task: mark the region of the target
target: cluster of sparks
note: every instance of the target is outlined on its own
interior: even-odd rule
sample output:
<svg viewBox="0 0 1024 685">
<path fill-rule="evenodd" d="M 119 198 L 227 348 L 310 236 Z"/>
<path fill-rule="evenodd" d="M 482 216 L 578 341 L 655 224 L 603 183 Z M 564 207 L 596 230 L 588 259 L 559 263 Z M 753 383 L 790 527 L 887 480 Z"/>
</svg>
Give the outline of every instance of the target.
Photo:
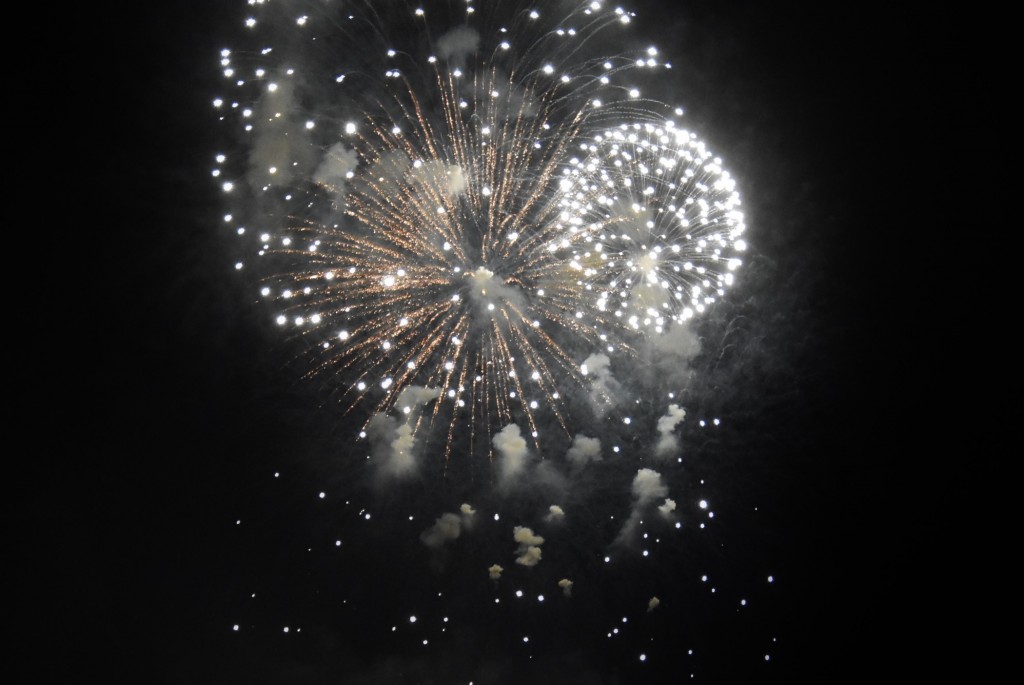
<svg viewBox="0 0 1024 685">
<path fill-rule="evenodd" d="M 638 55 L 582 57 L 596 36 L 630 23 L 631 13 L 590 1 L 550 26 L 537 8 L 511 12 L 506 23 L 473 24 L 480 12 L 469 2 L 448 31 L 433 39 L 432 9 L 412 8 L 407 20 L 420 31 L 409 50 L 381 47 L 379 75 L 345 91 L 359 75 L 331 74 L 339 102 L 361 102 L 351 118 L 315 114 L 299 125 L 295 111 L 310 77 L 292 66 L 292 55 L 269 46 L 238 56 L 224 49 L 221 64 L 236 96 L 213 102 L 226 120 L 239 123 L 252 148 L 244 180 L 224 180 L 227 168 L 213 171 L 239 209 L 225 218 L 246 238 L 256 234 L 255 252 L 273 262 L 260 293 L 281 308 L 276 322 L 313 339 L 321 354 L 316 368 L 342 380 L 349 407 L 369 401 L 375 413 L 414 410 L 395 406 L 404 388 L 414 385 L 438 390 L 433 417 L 443 412 L 449 424 L 448 453 L 458 421 L 468 413 L 471 439 L 483 428 L 489 450 L 493 426 L 525 421 L 536 445 L 538 410 L 550 411 L 568 434 L 560 403 L 566 391 L 587 384 L 579 351 L 628 355 L 644 332 L 657 333 L 704 310 L 733 280 L 745 228 L 734 181 L 695 135 L 677 127 L 667 107 L 646 98 L 625 77 L 670 68 L 652 47 Z M 348 21 L 356 32 L 362 19 L 324 2 L 306 12 L 295 13 L 296 45 L 315 45 L 318 20 L 326 31 Z M 256 32 L 271 2 L 249 0 L 256 13 L 244 23 Z"/>
<path fill-rule="evenodd" d="M 565 471 L 574 477 L 602 458 L 602 439 L 619 456 L 621 435 L 590 437 L 580 430 L 573 398 L 585 398 L 587 419 L 604 419 L 607 406 L 642 403 L 636 396 L 603 403 L 594 397 L 624 391 L 610 373 L 611 364 L 636 358 L 647 344 L 659 348 L 726 294 L 743 262 L 745 224 L 736 182 L 699 137 L 677 123 L 683 111 L 642 95 L 638 82 L 672 68 L 655 47 L 613 56 L 593 53 L 633 20 L 631 12 L 594 0 L 563 16 L 549 17 L 545 8 L 482 0 L 424 5 L 320 0 L 248 0 L 247 49 L 221 51 L 221 65 L 229 93 L 212 104 L 243 152 L 217 155 L 213 174 L 232 210 L 223 218 L 244 244 L 236 269 L 251 269 L 279 327 L 310 342 L 314 373 L 330 379 L 346 410 L 363 406 L 368 416 L 360 436 L 386 446 L 385 468 L 396 474 L 411 462 L 417 432 L 426 425 L 446 432 L 445 453 L 486 451 L 497 463 L 494 491 L 503 496 L 529 469 L 529 442 L 542 453 L 542 434 L 560 429 Z M 628 513 L 610 518 L 620 530 L 612 546 L 641 540 L 643 558 L 657 550 L 659 521 L 682 528 L 667 482 L 651 468 L 636 470 Z M 654 439 L 641 455 L 659 464 L 682 463 L 676 430 L 687 415 L 670 391 L 668 406 L 647 424 Z M 449 544 L 485 517 L 466 502 L 457 512 L 444 513 L 418 539 L 433 551 Z M 497 511 L 492 518 L 504 546 L 516 551 L 508 571 L 539 564 L 546 539 L 525 526 L 514 526 L 512 542 Z M 538 525 L 557 530 L 567 513 L 553 504 Z M 694 502 L 700 530 L 715 517 L 704 498 Z M 505 568 L 496 562 L 485 571 L 496 588 Z M 628 415 L 618 417 L 615 430 L 639 431 Z M 556 586 L 567 599 L 576 581 L 561 577 Z M 616 624 L 606 631 L 611 640 L 627 628 Z M 661 601 L 652 596 L 644 612 L 653 612 Z M 586 432 L 594 436 L 603 430 L 590 420 Z"/>
</svg>

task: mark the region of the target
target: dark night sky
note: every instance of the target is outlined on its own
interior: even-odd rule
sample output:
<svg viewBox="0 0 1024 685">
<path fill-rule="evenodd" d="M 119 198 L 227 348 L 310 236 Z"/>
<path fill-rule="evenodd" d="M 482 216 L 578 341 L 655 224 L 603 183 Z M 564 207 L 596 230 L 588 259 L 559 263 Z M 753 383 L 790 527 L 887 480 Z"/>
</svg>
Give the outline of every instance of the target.
<svg viewBox="0 0 1024 685">
<path fill-rule="evenodd" d="M 947 618 L 963 607 L 963 572 L 971 555 L 949 514 L 965 488 L 936 444 L 934 417 L 923 416 L 946 382 L 931 369 L 948 367 L 946 344 L 921 345 L 918 338 L 938 339 L 936 294 L 925 276 L 968 201 L 944 192 L 947 170 L 994 158 L 976 25 L 933 4 L 928 16 L 883 5 L 822 10 L 817 3 L 666 2 L 659 18 L 645 1 L 637 29 L 673 57 L 689 124 L 726 157 L 744 192 L 751 242 L 761 256 L 766 292 L 743 291 L 766 352 L 742 378 L 756 388 L 730 397 L 748 409 L 761 393 L 767 415 L 750 419 L 756 463 L 735 454 L 726 467 L 735 501 L 759 505 L 764 514 L 732 523 L 729 545 L 750 544 L 751 568 L 734 570 L 737 579 L 771 569 L 780 580 L 751 619 L 698 603 L 692 625 L 706 627 L 698 676 L 706 682 L 834 682 L 888 672 L 932 675 L 962 666 L 962 625 Z M 122 31 L 107 27 L 92 47 L 105 75 L 80 93 L 96 132 L 82 147 L 102 159 L 91 182 L 100 198 L 87 203 L 109 226 L 91 246 L 102 265 L 81 279 L 88 291 L 82 351 L 75 351 L 76 425 L 62 459 L 44 467 L 44 487 L 63 494 L 32 512 L 55 541 L 37 565 L 47 596 L 44 634 L 62 656 L 52 667 L 99 672 L 108 682 L 391 682 L 383 673 L 405 673 L 393 682 L 461 682 L 370 634 L 423 588 L 394 571 L 395 552 L 356 542 L 364 566 L 343 571 L 348 582 L 365 582 L 347 615 L 317 605 L 318 597 L 337 598 L 332 564 L 296 560 L 297 540 L 317 536 L 330 518 L 309 504 L 308 492 L 343 484 L 349 475 L 323 453 L 342 438 L 314 383 L 301 380 L 292 354 L 232 269 L 234 245 L 222 231 L 220 197 L 209 176 L 212 155 L 221 143 L 209 103 L 219 85 L 216 56 L 240 3 L 181 2 L 139 10 Z M 445 660 L 472 654 L 479 668 L 551 683 L 501 648 L 502 640 L 461 632 Z M 645 671 L 617 671 L 619 682 L 676 682 L 690 668 L 678 654 Z M 577 651 L 560 666 L 568 673 L 617 662 L 601 644 L 573 638 Z M 289 618 L 311 626 L 303 640 L 281 638 L 278 627 Z M 770 666 L 759 662 L 766 634 L 779 636 Z M 244 601 L 253 586 L 271 597 L 255 611 Z M 248 634 L 229 631 L 238 622 L 259 626 Z M 267 479 L 277 469 L 288 470 L 284 483 Z M 654 634 L 670 637 L 676 627 L 665 623 Z M 369 598 L 388 588 L 379 610 Z M 574 619 L 556 616 L 552 626 L 571 625 Z"/>
</svg>

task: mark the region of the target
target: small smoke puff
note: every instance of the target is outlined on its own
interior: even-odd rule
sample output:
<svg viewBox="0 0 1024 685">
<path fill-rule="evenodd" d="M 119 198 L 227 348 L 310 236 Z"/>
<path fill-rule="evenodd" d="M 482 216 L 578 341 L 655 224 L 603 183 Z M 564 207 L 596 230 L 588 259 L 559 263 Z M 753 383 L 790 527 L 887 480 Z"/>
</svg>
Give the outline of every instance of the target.
<svg viewBox="0 0 1024 685">
<path fill-rule="evenodd" d="M 525 469 L 528 453 L 526 440 L 522 437 L 520 428 L 515 424 L 509 424 L 494 436 L 493 444 L 501 459 L 499 466 L 499 484 L 503 487 L 510 485 Z"/>
<path fill-rule="evenodd" d="M 638 470 L 632 485 L 632 490 L 634 501 L 629 517 L 627 518 L 615 540 L 615 544 L 628 544 L 635 534 L 643 516 L 643 512 L 653 500 L 664 498 L 668 492 L 667 486 L 662 482 L 661 475 L 652 469 L 643 468 Z"/>
<path fill-rule="evenodd" d="M 464 515 L 469 516 L 473 516 L 476 512 L 472 507 L 472 506 L 467 503 L 463 503 L 460 507 L 460 512 Z"/>
<path fill-rule="evenodd" d="M 420 537 L 421 541 L 426 545 L 434 549 L 439 548 L 448 542 L 459 537 L 461 530 L 461 522 L 460 517 L 452 513 L 445 513 L 435 521 L 435 524 L 423 532 Z"/>
<path fill-rule="evenodd" d="M 348 148 L 342 143 L 335 143 L 324 155 L 313 176 L 313 180 L 318 184 L 333 189 L 338 198 L 344 196 L 346 189 L 346 181 L 350 173 L 355 171 L 358 165 L 358 158 L 355 151 Z"/>
<path fill-rule="evenodd" d="M 562 579 L 558 581 L 558 586 L 562 589 L 563 593 L 566 597 L 570 597 L 572 588 L 574 584 L 572 580 L 566 579 Z"/>
<path fill-rule="evenodd" d="M 535 566 L 541 559 L 542 554 L 539 545 L 543 544 L 545 538 L 535 535 L 529 527 L 517 526 L 514 529 L 514 539 L 519 545 L 516 554 L 517 554 L 516 563 L 529 567 Z"/>
<path fill-rule="evenodd" d="M 514 540 L 522 545 L 540 545 L 544 543 L 544 538 L 540 536 L 535 535 L 533 531 L 529 527 L 519 526 L 514 526 Z"/>
<path fill-rule="evenodd" d="M 649 600 L 648 605 L 647 612 L 651 612 L 659 606 L 661 602 L 658 597 L 654 596 Z"/>
<path fill-rule="evenodd" d="M 592 461 L 596 461 L 601 459 L 601 449 L 600 440 L 596 438 L 592 438 L 578 433 L 574 438 L 573 444 L 566 453 L 566 458 L 574 465 L 579 466 L 583 466 Z"/>
<path fill-rule="evenodd" d="M 655 456 L 662 458 L 671 457 L 677 455 L 680 449 L 679 439 L 673 434 L 674 429 L 685 417 L 685 411 L 679 405 L 670 404 L 666 415 L 659 418 L 657 427 L 660 437 L 655 449 Z"/>
<path fill-rule="evenodd" d="M 367 433 L 375 455 L 380 461 L 379 472 L 386 476 L 395 477 L 404 477 L 412 473 L 417 466 L 414 453 L 415 441 L 411 425 L 407 423 L 399 424 L 398 420 L 382 414 L 372 417 L 367 426 Z"/>
<path fill-rule="evenodd" d="M 549 523 L 561 520 L 565 514 L 564 510 L 558 505 L 551 505 L 549 508 L 549 512 L 545 519 Z"/>
<path fill-rule="evenodd" d="M 541 548 L 536 546 L 528 546 L 524 548 L 520 548 L 519 556 L 516 559 L 516 563 L 529 567 L 532 567 L 538 564 L 541 559 L 542 553 Z"/>
<path fill-rule="evenodd" d="M 497 564 L 495 564 L 488 568 L 489 579 L 496 581 L 499 580 L 503 571 L 503 567 Z"/>
<path fill-rule="evenodd" d="M 691 359 L 700 353 L 701 347 L 700 341 L 695 332 L 686 324 L 676 324 L 663 334 L 651 336 L 651 340 L 655 348 L 662 353 L 687 360 Z"/>
<path fill-rule="evenodd" d="M 659 512 L 665 517 L 669 517 L 671 513 L 676 509 L 676 502 L 670 498 L 666 498 L 665 502 L 658 507 Z"/>
<path fill-rule="evenodd" d="M 638 470 L 632 484 L 632 492 L 637 501 L 639 507 L 655 499 L 664 498 L 668 492 L 667 486 L 662 482 L 661 475 L 656 471 L 646 468 L 642 468 Z"/>
<path fill-rule="evenodd" d="M 440 57 L 446 60 L 456 59 L 460 61 L 477 51 L 480 43 L 480 36 L 476 31 L 468 27 L 460 26 L 442 35 L 437 42 L 437 50 Z"/>
<path fill-rule="evenodd" d="M 417 409 L 440 396 L 441 392 L 440 388 L 429 388 L 415 385 L 411 385 L 404 388 L 398 396 L 394 406 L 400 411 L 407 407 L 411 409 Z"/>
</svg>

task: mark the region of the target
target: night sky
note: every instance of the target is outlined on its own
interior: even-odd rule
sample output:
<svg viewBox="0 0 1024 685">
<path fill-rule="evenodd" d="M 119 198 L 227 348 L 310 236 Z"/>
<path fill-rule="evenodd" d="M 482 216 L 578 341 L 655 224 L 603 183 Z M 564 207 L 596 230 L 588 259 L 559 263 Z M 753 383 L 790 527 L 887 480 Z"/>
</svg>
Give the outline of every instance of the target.
<svg viewBox="0 0 1024 685">
<path fill-rule="evenodd" d="M 821 10 L 818 3 L 663 2 L 638 2 L 636 32 L 672 56 L 675 100 L 687 106 L 685 122 L 721 154 L 741 186 L 752 254 L 735 290 L 700 324 L 705 346 L 723 357 L 696 362 L 704 392 L 680 438 L 695 456 L 683 477 L 708 481 L 672 494 L 712 502 L 717 519 L 703 532 L 689 500 L 682 535 L 646 560 L 633 553 L 606 571 L 602 566 L 608 524 L 546 533 L 551 554 L 535 569 L 515 569 L 510 529 L 520 509 L 494 523 L 495 502 L 462 498 L 489 467 L 455 468 L 449 479 L 431 475 L 388 489 L 366 484 L 363 448 L 352 443 L 360 421 L 339 417 L 329 378 L 304 379 L 303 347 L 281 333 L 249 281 L 233 269 L 239 247 L 223 223 L 223 196 L 209 172 L 226 142 L 210 101 L 223 90 L 217 55 L 238 32 L 242 2 L 183 2 L 137 10 L 124 29 L 104 28 L 89 42 L 104 74 L 77 89 L 88 111 L 92 196 L 84 222 L 108 226 L 92 234 L 93 266 L 80 278 L 83 346 L 61 355 L 78 389 L 51 402 L 75 405 L 68 437 L 60 424 L 46 430 L 73 447 L 43 468 L 40 503 L 29 512 L 53 542 L 32 567 L 47 590 L 41 633 L 58 655 L 41 668 L 99 673 L 106 682 L 231 683 L 640 683 L 853 681 L 886 673 L 916 676 L 950 672 L 964 665 L 963 623 L 948 618 L 968 605 L 962 592 L 972 547 L 951 512 L 970 494 L 943 448 L 932 407 L 950 383 L 952 346 L 938 319 L 941 298 L 926 276 L 946 239 L 986 214 L 957 192 L 956 169 L 985 166 L 994 155 L 975 24 L 933 5 L 929 17 L 886 6 Z M 474 529 L 436 554 L 419 543 L 420 532 L 464 500 L 480 512 Z M 569 600 L 555 587 L 557 558 L 580 578 Z M 605 484 L 609 501 L 629 501 L 627 477 Z M 718 416 L 724 424 L 714 436 L 691 422 Z M 486 566 L 497 561 L 507 572 L 497 586 L 486 578 Z M 654 594 L 665 604 L 648 614 L 645 601 Z"/>
</svg>

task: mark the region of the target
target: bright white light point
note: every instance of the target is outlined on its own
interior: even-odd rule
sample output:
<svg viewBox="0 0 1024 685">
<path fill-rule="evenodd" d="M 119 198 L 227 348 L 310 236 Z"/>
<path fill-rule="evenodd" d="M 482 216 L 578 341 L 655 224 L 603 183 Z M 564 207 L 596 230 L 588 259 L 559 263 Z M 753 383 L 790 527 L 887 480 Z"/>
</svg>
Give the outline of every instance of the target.
<svg viewBox="0 0 1024 685">
<path fill-rule="evenodd" d="M 543 72 L 546 74 L 552 74 L 554 70 L 553 66 L 549 64 L 546 64 L 543 68 Z"/>
<path fill-rule="evenodd" d="M 521 590 L 517 590 L 515 594 L 517 598 L 521 598 L 523 596 L 523 592 Z"/>
<path fill-rule="evenodd" d="M 417 620 L 416 616 L 413 615 L 409 617 L 409 622 L 411 623 L 415 623 Z"/>
<path fill-rule="evenodd" d="M 320 492 L 318 496 L 320 499 L 324 499 L 326 496 L 325 492 Z"/>
<path fill-rule="evenodd" d="M 256 22 L 256 20 L 255 19 L 250 17 L 246 19 L 245 24 L 246 26 L 251 28 L 251 27 L 255 26 Z"/>
<path fill-rule="evenodd" d="M 365 520 L 370 520 L 371 518 L 371 516 L 368 512 L 364 517 Z"/>
<path fill-rule="evenodd" d="M 238 631 L 239 630 L 239 626 L 240 625 L 236 624 L 232 626 L 234 631 Z"/>
<path fill-rule="evenodd" d="M 639 659 L 641 662 L 645 662 L 647 658 L 645 654 L 640 654 Z"/>
<path fill-rule="evenodd" d="M 278 89 L 278 85 L 277 84 L 272 82 L 273 83 L 269 83 L 267 87 L 269 92 L 274 92 Z"/>
<path fill-rule="evenodd" d="M 538 595 L 537 599 L 539 602 L 543 602 L 544 600 L 544 595 Z"/>
<path fill-rule="evenodd" d="M 764 659 L 765 661 L 769 661 L 770 659 L 770 655 L 766 654 L 765 653 Z"/>
<path fill-rule="evenodd" d="M 700 500 L 699 505 L 700 509 L 707 509 L 708 505 L 707 501 L 705 500 Z"/>
<path fill-rule="evenodd" d="M 418 16 L 424 16 L 424 10 L 421 8 L 417 8 L 415 11 L 415 15 Z"/>
<path fill-rule="evenodd" d="M 637 89 L 631 89 L 629 92 L 629 96 L 632 98 L 638 98 L 640 95 L 640 91 Z"/>
<path fill-rule="evenodd" d="M 605 556 L 604 558 L 604 562 L 606 563 L 610 563 L 610 559 L 611 560 L 609 556 Z"/>
<path fill-rule="evenodd" d="M 233 183 L 229 182 L 225 182 L 222 186 L 223 190 L 226 192 L 231 192 L 233 188 Z"/>
<path fill-rule="evenodd" d="M 287 318 L 283 315 L 279 315 L 276 320 L 277 324 L 279 325 L 283 325 L 287 322 Z"/>
<path fill-rule="evenodd" d="M 344 128 L 345 133 L 350 135 L 355 133 L 357 129 L 356 124 L 351 122 L 347 122 Z"/>
<path fill-rule="evenodd" d="M 223 100 L 219 98 L 218 98 L 213 101 L 213 106 L 218 108 L 222 106 L 223 104 Z"/>
<path fill-rule="evenodd" d="M 742 606 L 746 606 L 747 602 L 745 599 L 741 599 L 740 604 Z"/>
<path fill-rule="evenodd" d="M 500 518 L 498 513 L 495 513 L 493 518 L 495 522 L 496 521 L 499 521 L 499 517 Z"/>
<path fill-rule="evenodd" d="M 704 582 L 707 582 L 708 576 L 706 575 L 702 575 L 701 579 L 703 583 Z"/>
<path fill-rule="evenodd" d="M 237 270 L 241 270 L 243 267 L 243 266 L 242 262 L 237 262 L 235 265 L 235 269 Z"/>
<path fill-rule="evenodd" d="M 540 16 L 538 12 L 534 10 L 530 12 L 529 16 L 530 18 L 535 20 L 536 19 Z"/>
<path fill-rule="evenodd" d="M 341 540 L 336 540 L 336 547 L 340 547 L 342 543 L 341 544 Z"/>
<path fill-rule="evenodd" d="M 767 578 L 767 582 L 769 583 L 773 583 L 774 581 L 774 580 L 773 576 L 769 575 Z"/>
<path fill-rule="evenodd" d="M 623 423 L 627 425 L 631 424 L 631 419 L 630 417 L 626 417 L 623 419 Z"/>
</svg>

